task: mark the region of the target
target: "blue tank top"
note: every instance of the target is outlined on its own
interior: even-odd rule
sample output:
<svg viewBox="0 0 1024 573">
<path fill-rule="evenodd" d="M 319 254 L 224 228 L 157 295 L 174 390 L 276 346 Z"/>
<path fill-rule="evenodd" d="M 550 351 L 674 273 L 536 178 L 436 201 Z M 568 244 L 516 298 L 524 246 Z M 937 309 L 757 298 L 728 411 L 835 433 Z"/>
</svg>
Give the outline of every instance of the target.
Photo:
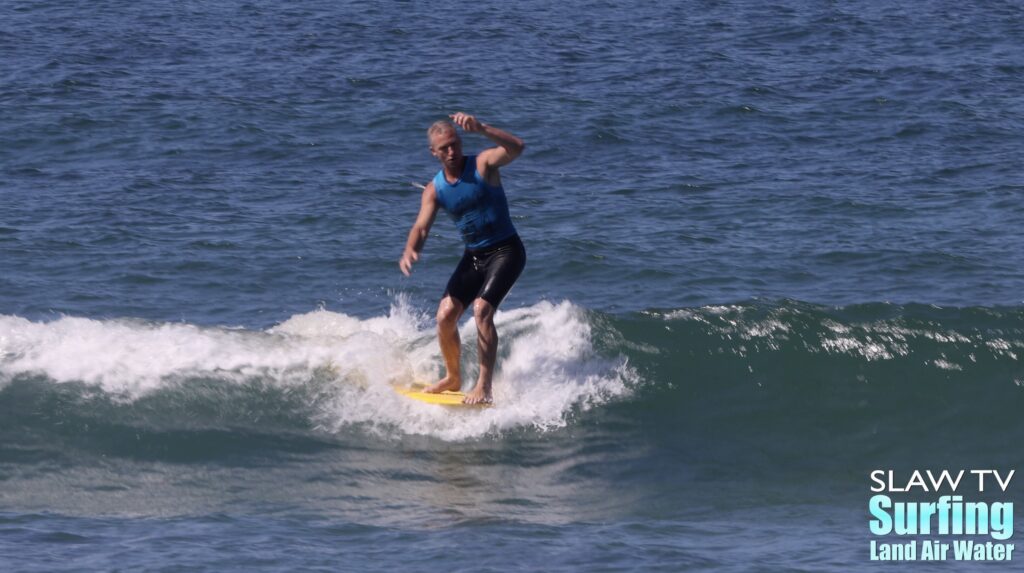
<svg viewBox="0 0 1024 573">
<path fill-rule="evenodd" d="M 506 195 L 502 187 L 488 185 L 476 168 L 476 156 L 465 156 L 465 164 L 461 177 L 453 184 L 449 183 L 445 177 L 443 169 L 438 172 L 433 182 L 439 204 L 449 213 L 468 248 L 473 249 L 485 248 L 509 238 L 516 234 L 509 214 Z"/>
</svg>

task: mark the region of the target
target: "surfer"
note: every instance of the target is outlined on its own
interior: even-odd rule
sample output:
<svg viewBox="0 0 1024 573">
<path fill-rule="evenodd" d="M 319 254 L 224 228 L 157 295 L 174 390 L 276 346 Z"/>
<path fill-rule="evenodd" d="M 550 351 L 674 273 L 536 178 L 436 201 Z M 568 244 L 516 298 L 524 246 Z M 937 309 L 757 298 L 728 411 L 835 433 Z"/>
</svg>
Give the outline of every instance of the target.
<svg viewBox="0 0 1024 573">
<path fill-rule="evenodd" d="M 431 153 L 442 164 L 439 173 L 424 187 L 419 214 L 410 231 L 399 265 L 402 272 L 408 277 L 422 249 L 439 208 L 444 208 L 453 219 L 466 245 L 463 256 L 448 282 L 437 311 L 438 337 L 447 375 L 424 391 L 431 394 L 461 388 L 459 318 L 471 304 L 477 328 L 480 371 L 476 385 L 466 396 L 464 403 L 491 403 L 493 370 L 497 353 L 498 337 L 493 320 L 496 309 L 521 273 L 526 261 L 525 249 L 512 223 L 498 168 L 511 162 L 521 154 L 525 146 L 521 139 L 505 131 L 481 122 L 471 115 L 460 112 L 450 115 L 451 121 L 441 120 L 431 125 L 427 132 Z M 463 155 L 462 144 L 456 125 L 466 133 L 480 133 L 498 145 L 473 155 Z"/>
</svg>

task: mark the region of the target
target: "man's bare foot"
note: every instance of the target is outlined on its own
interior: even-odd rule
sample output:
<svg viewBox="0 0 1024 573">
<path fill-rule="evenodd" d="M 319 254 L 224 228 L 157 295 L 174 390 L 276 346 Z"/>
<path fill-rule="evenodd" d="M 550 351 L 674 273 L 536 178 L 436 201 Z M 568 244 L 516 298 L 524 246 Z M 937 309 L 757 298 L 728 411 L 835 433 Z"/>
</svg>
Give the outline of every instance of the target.
<svg viewBox="0 0 1024 573">
<path fill-rule="evenodd" d="M 422 391 L 425 393 L 440 393 L 446 391 L 459 391 L 461 387 L 461 380 L 447 376 L 433 385 L 427 387 Z"/>
<path fill-rule="evenodd" d="M 478 383 L 471 391 L 467 393 L 463 401 L 464 404 L 489 404 L 494 402 L 490 391 L 485 391 L 483 384 Z"/>
</svg>

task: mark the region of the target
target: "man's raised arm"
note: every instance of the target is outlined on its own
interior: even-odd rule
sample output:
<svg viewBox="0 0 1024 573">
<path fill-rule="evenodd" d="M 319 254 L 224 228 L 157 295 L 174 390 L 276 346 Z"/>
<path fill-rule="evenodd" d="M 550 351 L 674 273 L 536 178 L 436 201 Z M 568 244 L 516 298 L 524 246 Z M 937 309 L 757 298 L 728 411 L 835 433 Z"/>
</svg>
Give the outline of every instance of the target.
<svg viewBox="0 0 1024 573">
<path fill-rule="evenodd" d="M 478 156 L 478 163 L 486 168 L 501 167 L 511 162 L 519 156 L 525 148 L 525 144 L 523 140 L 499 128 L 481 122 L 471 115 L 459 112 L 450 116 L 453 122 L 465 131 L 472 133 L 479 133 L 496 143 L 498 147 L 488 149 L 481 152 Z M 482 170 L 482 174 L 487 178 L 487 174 Z"/>
</svg>

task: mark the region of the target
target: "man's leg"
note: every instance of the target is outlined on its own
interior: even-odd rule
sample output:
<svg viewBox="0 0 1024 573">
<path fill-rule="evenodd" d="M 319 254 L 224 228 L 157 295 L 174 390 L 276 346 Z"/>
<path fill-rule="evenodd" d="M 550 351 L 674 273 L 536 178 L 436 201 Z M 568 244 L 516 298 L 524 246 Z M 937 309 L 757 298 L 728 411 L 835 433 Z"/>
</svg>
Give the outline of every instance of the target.
<svg viewBox="0 0 1024 573">
<path fill-rule="evenodd" d="M 446 376 L 438 382 L 423 391 L 430 393 L 437 393 L 448 390 L 457 391 L 461 388 L 460 356 L 461 352 L 461 343 L 458 331 L 458 321 L 464 311 L 463 303 L 451 296 L 446 296 L 440 302 L 437 314 L 437 324 L 439 345 L 445 362 L 446 370 Z"/>
<path fill-rule="evenodd" d="M 478 339 L 477 343 L 480 365 L 479 377 L 476 385 L 467 395 L 464 402 L 468 404 L 472 404 L 492 401 L 492 380 L 498 345 L 498 336 L 493 320 L 496 308 L 482 298 L 477 298 L 474 303 L 474 312 L 477 328 Z"/>
</svg>

